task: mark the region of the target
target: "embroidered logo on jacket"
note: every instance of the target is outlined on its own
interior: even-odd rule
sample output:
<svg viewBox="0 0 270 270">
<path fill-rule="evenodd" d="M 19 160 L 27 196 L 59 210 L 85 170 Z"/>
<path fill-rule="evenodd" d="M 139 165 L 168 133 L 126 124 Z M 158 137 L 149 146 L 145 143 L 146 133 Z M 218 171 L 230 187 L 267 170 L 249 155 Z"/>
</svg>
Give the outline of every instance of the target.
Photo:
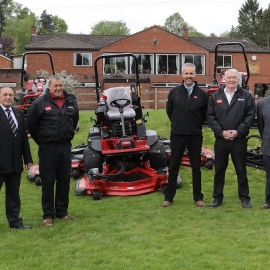
<svg viewBox="0 0 270 270">
<path fill-rule="evenodd" d="M 219 99 L 215 102 L 219 104 L 222 103 L 222 99 Z"/>
<path fill-rule="evenodd" d="M 51 106 L 46 106 L 45 109 L 46 111 L 50 111 L 52 109 Z"/>
</svg>

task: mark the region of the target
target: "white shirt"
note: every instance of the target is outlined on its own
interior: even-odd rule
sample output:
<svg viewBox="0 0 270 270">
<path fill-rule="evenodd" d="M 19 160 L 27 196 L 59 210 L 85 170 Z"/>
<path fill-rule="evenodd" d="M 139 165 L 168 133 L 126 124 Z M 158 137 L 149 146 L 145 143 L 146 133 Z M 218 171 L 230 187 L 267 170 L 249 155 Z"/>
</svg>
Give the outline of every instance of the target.
<svg viewBox="0 0 270 270">
<path fill-rule="evenodd" d="M 17 129 L 18 129 L 18 122 L 12 109 L 12 107 L 8 108 L 4 107 L 1 103 L 0 105 L 4 111 L 7 117 L 8 117 L 8 112 L 7 114 L 6 109 L 9 109 L 10 111 L 11 116 L 15 124 Z"/>
<path fill-rule="evenodd" d="M 227 98 L 229 104 L 230 104 L 232 99 L 234 95 L 237 90 L 237 88 L 235 89 L 232 95 L 228 92 L 226 88 L 225 87 L 224 92 Z"/>
</svg>

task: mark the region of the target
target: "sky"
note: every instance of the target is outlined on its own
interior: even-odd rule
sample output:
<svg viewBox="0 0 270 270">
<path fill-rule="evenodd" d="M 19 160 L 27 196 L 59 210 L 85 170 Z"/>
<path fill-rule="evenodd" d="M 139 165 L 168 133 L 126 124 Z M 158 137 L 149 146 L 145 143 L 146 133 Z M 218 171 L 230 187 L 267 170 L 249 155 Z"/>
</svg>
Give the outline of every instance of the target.
<svg viewBox="0 0 270 270">
<path fill-rule="evenodd" d="M 126 25 L 130 30 L 131 34 L 141 31 L 145 28 L 155 25 L 164 25 L 167 18 L 177 12 L 181 15 L 186 22 L 200 32 L 206 35 L 214 34 L 219 35 L 231 29 L 231 26 L 237 26 L 239 10 L 247 0 L 153 0 L 138 0 L 134 1 L 126 0 L 79 0 L 75 1 L 59 0 L 47 0 L 43 1 L 29 0 L 14 0 L 14 2 L 20 3 L 24 7 L 29 8 L 36 16 L 40 16 L 44 9 L 49 15 L 57 16 L 65 21 L 68 26 L 68 32 L 74 34 L 90 34 L 92 27 L 99 22 L 104 20 L 113 21 L 121 21 L 126 23 Z M 268 8 L 269 0 L 258 0 L 260 7 L 264 9 Z"/>
</svg>

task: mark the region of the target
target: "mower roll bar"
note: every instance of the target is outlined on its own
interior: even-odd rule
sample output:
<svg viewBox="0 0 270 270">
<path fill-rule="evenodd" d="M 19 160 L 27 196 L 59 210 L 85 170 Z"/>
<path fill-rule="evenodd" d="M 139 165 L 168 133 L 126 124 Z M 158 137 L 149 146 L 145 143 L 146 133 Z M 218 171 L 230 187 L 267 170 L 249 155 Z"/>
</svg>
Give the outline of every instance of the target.
<svg viewBox="0 0 270 270">
<path fill-rule="evenodd" d="M 97 62 L 101 59 L 105 58 L 118 57 L 123 57 L 128 56 L 133 57 L 133 58 L 135 62 L 135 71 L 136 79 L 135 81 L 138 93 L 137 94 L 139 98 L 140 96 L 140 87 L 139 74 L 138 65 L 138 61 L 137 57 L 133 54 L 129 53 L 123 53 L 119 54 L 115 54 L 103 55 L 97 57 L 94 62 L 95 77 L 96 83 L 96 95 L 98 102 L 100 98 L 99 87 L 98 73 Z"/>
<path fill-rule="evenodd" d="M 249 79 L 250 75 L 250 72 L 248 64 L 248 62 L 246 54 L 244 47 L 244 45 L 240 42 L 224 42 L 222 43 L 218 43 L 215 48 L 215 56 L 214 73 L 214 83 L 217 84 L 216 74 L 217 66 L 217 55 L 218 47 L 229 45 L 236 45 L 241 46 L 245 61 L 247 74 L 247 78 L 245 84 L 245 89 L 248 84 Z"/>
<path fill-rule="evenodd" d="M 47 54 L 49 57 L 52 70 L 52 74 L 55 75 L 55 71 L 53 63 L 51 54 L 49 52 L 43 51 L 34 51 L 32 52 L 27 52 L 23 54 L 22 60 L 21 77 L 21 87 L 23 87 L 23 80 L 25 75 L 27 74 L 24 68 L 25 62 L 25 60 L 26 56 L 32 54 L 32 55 L 37 54 Z"/>
</svg>

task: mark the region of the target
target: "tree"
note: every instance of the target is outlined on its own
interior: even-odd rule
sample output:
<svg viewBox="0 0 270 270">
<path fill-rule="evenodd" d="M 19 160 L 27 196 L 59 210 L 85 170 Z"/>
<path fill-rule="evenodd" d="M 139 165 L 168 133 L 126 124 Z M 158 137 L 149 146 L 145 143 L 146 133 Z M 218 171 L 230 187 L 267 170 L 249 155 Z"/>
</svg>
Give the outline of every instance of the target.
<svg viewBox="0 0 270 270">
<path fill-rule="evenodd" d="M 52 15 L 48 14 L 47 14 L 46 10 L 44 10 L 41 15 L 40 17 L 39 24 L 40 22 L 39 33 L 44 34 L 51 34 L 53 32 L 53 28 Z"/>
<path fill-rule="evenodd" d="M 6 25 L 3 32 L 2 36 L 6 37 L 11 38 L 14 40 L 15 49 L 14 49 L 13 53 L 20 54 L 24 52 L 25 50 L 25 46 L 29 44 L 31 36 L 31 26 L 35 25 L 37 21 L 36 16 L 32 13 L 29 14 L 22 18 L 14 17 L 13 17 L 6 20 Z"/>
<path fill-rule="evenodd" d="M 65 21 L 57 16 L 52 16 L 51 18 L 53 26 L 53 34 L 62 34 L 67 33 L 68 27 Z"/>
<path fill-rule="evenodd" d="M 2 50 L 1 48 L 0 52 L 5 55 L 10 55 L 13 51 L 15 47 L 14 44 L 14 40 L 12 38 L 4 37 L 0 37 L 0 44 L 2 44 Z"/>
<path fill-rule="evenodd" d="M 104 20 L 99 22 L 90 28 L 92 29 L 92 30 L 90 34 L 95 35 L 130 35 L 130 29 L 127 27 L 125 22 L 121 21 L 110 21 Z"/>
<path fill-rule="evenodd" d="M 236 27 L 232 27 L 230 34 L 230 36 L 248 38 L 255 42 L 255 43 L 260 44 L 260 35 L 258 35 L 262 18 L 263 11 L 262 8 L 259 8 L 259 4 L 257 0 L 246 0 L 246 1 L 241 7 L 239 11 L 238 21 L 239 25 Z"/>
<path fill-rule="evenodd" d="M 267 9 L 263 11 L 262 20 L 258 34 L 262 37 L 262 41 L 261 45 L 263 46 L 267 46 L 267 48 L 270 48 L 270 4 L 269 4 Z"/>
<path fill-rule="evenodd" d="M 189 34 L 191 33 L 195 34 L 192 36 L 201 36 L 197 34 L 201 34 L 192 26 L 185 22 L 182 16 L 177 12 L 172 15 L 168 17 L 165 21 L 165 25 L 164 25 L 167 30 L 168 31 L 177 35 L 179 35 L 183 26 L 186 26 L 188 29 Z M 203 33 L 202 35 L 204 35 Z"/>
</svg>

